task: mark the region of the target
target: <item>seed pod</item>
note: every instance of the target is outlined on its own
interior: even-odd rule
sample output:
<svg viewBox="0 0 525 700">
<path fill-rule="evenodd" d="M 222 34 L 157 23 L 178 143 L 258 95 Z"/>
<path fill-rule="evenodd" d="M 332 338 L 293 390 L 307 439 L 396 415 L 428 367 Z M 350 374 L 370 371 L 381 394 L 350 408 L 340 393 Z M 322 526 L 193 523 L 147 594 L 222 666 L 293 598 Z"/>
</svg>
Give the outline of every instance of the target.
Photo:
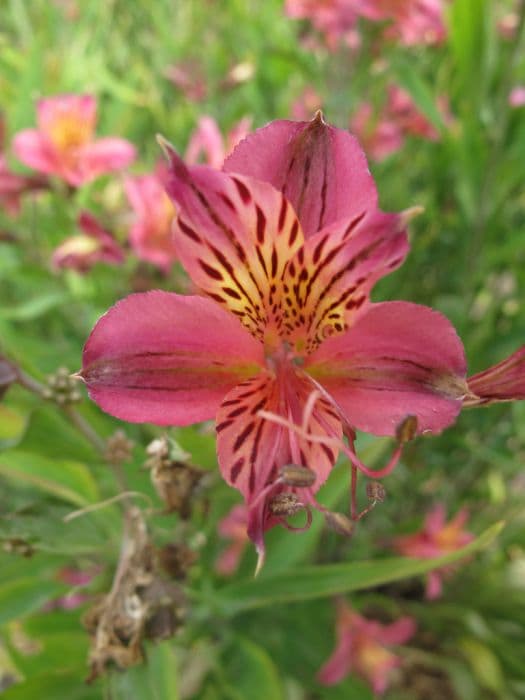
<svg viewBox="0 0 525 700">
<path fill-rule="evenodd" d="M 346 537 L 350 537 L 353 535 L 355 527 L 354 523 L 345 515 L 341 513 L 329 511 L 325 513 L 325 521 L 329 529 L 332 530 L 338 534 Z"/>
<path fill-rule="evenodd" d="M 367 495 L 369 501 L 376 502 L 383 502 L 386 496 L 386 492 L 383 486 L 380 482 L 376 481 L 372 481 L 367 483 L 366 487 L 366 491 Z"/>
<path fill-rule="evenodd" d="M 292 464 L 281 467 L 279 474 L 280 478 L 289 486 L 302 487 L 309 487 L 313 485 L 316 479 L 316 475 L 314 471 L 306 467 Z"/>
<path fill-rule="evenodd" d="M 269 510 L 273 515 L 286 517 L 289 516 L 294 515 L 304 509 L 304 504 L 300 502 L 296 494 L 283 492 L 276 495 L 269 501 Z"/>
<path fill-rule="evenodd" d="M 416 435 L 418 425 L 417 416 L 410 415 L 405 418 L 397 427 L 396 432 L 396 436 L 399 442 L 403 444 L 413 440 Z"/>
</svg>

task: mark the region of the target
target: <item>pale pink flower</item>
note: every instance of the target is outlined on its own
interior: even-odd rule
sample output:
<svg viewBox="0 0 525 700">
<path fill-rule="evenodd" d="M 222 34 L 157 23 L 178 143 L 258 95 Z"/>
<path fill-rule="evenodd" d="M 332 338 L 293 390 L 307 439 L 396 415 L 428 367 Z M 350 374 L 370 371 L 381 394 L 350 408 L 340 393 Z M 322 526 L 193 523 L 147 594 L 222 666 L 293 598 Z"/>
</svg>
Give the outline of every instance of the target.
<svg viewBox="0 0 525 700">
<path fill-rule="evenodd" d="M 218 532 L 219 536 L 231 542 L 219 555 L 215 563 L 215 568 L 217 572 L 224 576 L 229 576 L 235 573 L 239 566 L 243 554 L 249 539 L 247 531 L 248 517 L 248 511 L 245 505 L 236 505 L 230 511 L 219 523 L 218 528 Z"/>
<path fill-rule="evenodd" d="M 389 23 L 385 31 L 385 38 L 396 40 L 407 46 L 413 46 L 425 44 L 439 44 L 445 40 L 447 33 L 444 16 L 446 6 L 451 0 L 358 0 L 362 16 L 374 21 L 388 21 Z"/>
<path fill-rule="evenodd" d="M 327 47 L 332 50 L 336 49 L 339 43 L 343 41 L 352 49 L 359 48 L 360 40 L 356 25 L 359 18 L 359 12 L 363 0 L 285 0 L 285 11 L 290 18 L 297 19 L 308 19 L 317 31 L 324 35 Z"/>
<path fill-rule="evenodd" d="M 121 265 L 124 261 L 124 253 L 112 235 L 102 227 L 95 217 L 84 210 L 78 217 L 77 224 L 82 233 L 68 237 L 54 252 L 52 258 L 52 265 L 56 268 L 70 268 L 82 273 L 89 271 L 93 265 L 99 262 L 112 265 Z"/>
<path fill-rule="evenodd" d="M 45 174 L 52 174 L 62 178 L 71 186 L 78 187 L 103 174 L 128 166 L 135 159 L 135 149 L 132 144 L 122 138 L 108 137 L 96 139 L 94 134 L 96 123 L 97 101 L 93 96 L 71 94 L 42 99 L 37 103 L 37 129 L 29 129 L 18 133 L 14 138 L 13 147 L 18 158 L 26 165 Z"/>
<path fill-rule="evenodd" d="M 514 87 L 510 93 L 508 100 L 510 106 L 516 108 L 520 107 L 525 106 L 525 86 L 519 85 Z"/>
<path fill-rule="evenodd" d="M 422 530 L 413 534 L 396 537 L 393 543 L 394 548 L 403 555 L 415 558 L 434 558 L 442 556 L 460 549 L 473 540 L 474 536 L 463 528 L 469 516 L 466 509 L 462 509 L 447 524 L 446 519 L 446 507 L 442 504 L 438 504 L 427 514 Z M 427 577 L 426 597 L 431 600 L 440 597 L 442 593 L 442 578 L 454 569 L 448 566 L 429 573 Z"/>
<path fill-rule="evenodd" d="M 172 226 L 175 215 L 175 208 L 165 192 L 165 176 L 161 168 L 157 168 L 156 172 L 139 176 L 127 177 L 125 181 L 125 189 L 127 197 L 134 211 L 135 217 L 130 229 L 129 236 L 130 243 L 134 252 L 138 258 L 155 264 L 166 273 L 177 258 L 175 246 L 172 236 Z"/>
<path fill-rule="evenodd" d="M 194 165 L 202 161 L 212 167 L 221 168 L 225 159 L 239 142 L 246 137 L 249 132 L 252 119 L 244 118 L 233 127 L 224 140 L 216 121 L 211 116 L 202 116 L 199 120 L 197 128 L 191 135 L 185 155 L 185 161 L 190 165 Z"/>
<path fill-rule="evenodd" d="M 393 645 L 403 645 L 416 633 L 416 621 L 411 617 L 402 617 L 393 623 L 385 625 L 373 620 L 369 620 L 355 612 L 345 603 L 340 601 L 337 606 L 337 617 L 336 622 L 337 644 L 331 656 L 318 673 L 318 681 L 325 685 L 333 685 L 340 682 L 351 673 L 355 673 L 369 684 L 375 694 L 380 695 L 385 692 L 390 682 L 392 671 L 401 665 L 402 659 L 387 648 Z"/>
</svg>

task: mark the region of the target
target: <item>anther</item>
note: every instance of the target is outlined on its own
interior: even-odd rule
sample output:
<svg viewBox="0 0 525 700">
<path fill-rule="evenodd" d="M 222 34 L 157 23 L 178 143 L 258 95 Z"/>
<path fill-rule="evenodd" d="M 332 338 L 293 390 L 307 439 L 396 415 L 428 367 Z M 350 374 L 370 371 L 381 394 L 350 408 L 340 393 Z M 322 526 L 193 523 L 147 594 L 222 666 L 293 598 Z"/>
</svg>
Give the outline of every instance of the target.
<svg viewBox="0 0 525 700">
<path fill-rule="evenodd" d="M 396 436 L 399 442 L 403 444 L 413 440 L 416 435 L 418 426 L 418 421 L 416 416 L 409 415 L 397 426 L 396 431 Z"/>
<path fill-rule="evenodd" d="M 304 509 L 304 505 L 295 494 L 282 492 L 274 496 L 269 502 L 268 506 L 271 513 L 276 516 L 285 517 L 294 515 Z"/>
<path fill-rule="evenodd" d="M 282 467 L 279 472 L 279 476 L 286 485 L 298 487 L 310 487 L 315 483 L 316 477 L 316 473 L 307 467 L 291 464 Z"/>
<path fill-rule="evenodd" d="M 328 528 L 340 535 L 350 538 L 353 534 L 355 529 L 354 523 L 344 514 L 337 512 L 327 511 L 325 514 L 325 521 Z"/>
<path fill-rule="evenodd" d="M 385 499 L 386 495 L 386 491 L 381 483 L 377 481 L 369 481 L 366 486 L 366 493 L 369 501 L 374 503 L 378 502 L 382 503 Z"/>
</svg>

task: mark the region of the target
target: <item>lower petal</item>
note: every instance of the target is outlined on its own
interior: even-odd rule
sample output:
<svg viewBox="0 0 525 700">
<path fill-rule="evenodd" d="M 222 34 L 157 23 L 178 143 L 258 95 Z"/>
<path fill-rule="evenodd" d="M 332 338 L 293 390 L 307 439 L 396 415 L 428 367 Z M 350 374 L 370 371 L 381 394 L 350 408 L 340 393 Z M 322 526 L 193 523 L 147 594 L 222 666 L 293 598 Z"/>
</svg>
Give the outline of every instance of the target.
<svg viewBox="0 0 525 700">
<path fill-rule="evenodd" d="M 121 419 L 133 422 L 149 422 L 161 425 L 186 425 L 212 418 L 225 394 L 244 377 L 256 374 L 264 361 L 262 347 L 241 325 L 239 321 L 210 300 L 194 296 L 182 296 L 157 290 L 142 294 L 131 295 L 117 303 L 97 323 L 84 347 L 82 377 L 87 385 L 90 396 L 104 410 Z"/>
<path fill-rule="evenodd" d="M 15 154 L 20 161 L 29 167 L 41 172 L 48 174 L 52 174 L 60 171 L 60 167 L 57 163 L 54 150 L 47 140 L 42 134 L 35 130 L 23 130 L 14 137 L 13 144 L 13 149 Z"/>
<path fill-rule="evenodd" d="M 361 430 L 379 435 L 394 435 L 399 424 L 409 415 L 417 416 L 419 432 L 440 432 L 456 419 L 467 391 L 465 378 L 466 366 L 463 346 L 453 327 L 445 317 L 429 308 L 405 302 L 388 302 L 373 305 L 347 333 L 327 340 L 307 361 L 306 369 L 335 399 L 353 426 Z"/>
</svg>

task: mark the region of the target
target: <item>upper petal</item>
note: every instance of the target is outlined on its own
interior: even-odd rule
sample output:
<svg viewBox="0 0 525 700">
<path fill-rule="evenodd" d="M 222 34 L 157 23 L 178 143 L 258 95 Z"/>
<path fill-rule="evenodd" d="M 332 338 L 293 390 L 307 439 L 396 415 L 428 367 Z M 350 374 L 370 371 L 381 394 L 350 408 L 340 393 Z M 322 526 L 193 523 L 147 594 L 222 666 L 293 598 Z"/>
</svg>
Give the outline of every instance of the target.
<svg viewBox="0 0 525 700">
<path fill-rule="evenodd" d="M 133 422 L 150 422 L 162 425 L 184 425 L 212 418 L 225 394 L 243 378 L 257 373 L 264 360 L 262 346 L 247 333 L 236 319 L 210 300 L 193 296 L 182 296 L 157 290 L 142 294 L 131 295 L 117 303 L 98 321 L 84 348 L 82 376 L 87 385 L 90 396 L 104 410 L 121 419 Z"/>
<path fill-rule="evenodd" d="M 290 341 L 295 342 L 296 350 L 300 352 L 304 343 L 306 353 L 310 353 L 326 339 L 347 329 L 366 309 L 370 291 L 377 280 L 397 267 L 403 262 L 409 248 L 403 215 L 364 211 L 351 221 L 345 220 L 329 226 L 309 238 L 290 262 L 286 269 L 283 281 L 285 296 L 285 326 Z"/>
<path fill-rule="evenodd" d="M 348 332 L 325 341 L 318 351 L 308 358 L 305 367 L 331 394 L 341 407 L 352 425 L 361 430 L 380 435 L 394 435 L 398 425 L 409 415 L 417 416 L 419 432 L 439 432 L 453 422 L 460 410 L 463 398 L 467 391 L 465 379 L 466 365 L 463 346 L 453 327 L 445 317 L 429 308 L 405 302 L 388 302 L 372 305 Z"/>
<path fill-rule="evenodd" d="M 298 215 L 306 238 L 339 219 L 352 219 L 366 210 L 377 208 L 377 193 L 364 153 L 356 139 L 348 131 L 328 126 L 319 114 L 311 122 L 275 121 L 251 134 L 238 145 L 226 160 L 224 170 L 251 176 L 270 183 L 284 194 L 293 206 Z"/>
<path fill-rule="evenodd" d="M 234 313 L 261 340 L 269 327 L 275 327 L 276 333 L 283 322 L 280 306 L 283 273 L 287 262 L 303 243 L 303 236 L 295 213 L 283 195 L 269 184 L 240 176 L 231 176 L 204 166 L 187 167 L 174 151 L 169 150 L 171 166 L 167 191 L 177 204 L 178 214 L 174 228 L 174 239 L 179 257 L 193 281 L 211 297 Z"/>
<path fill-rule="evenodd" d="M 51 133 L 58 123 L 65 119 L 82 124 L 90 135 L 95 127 L 97 107 L 97 101 L 95 97 L 90 95 L 64 94 L 39 100 L 37 104 L 37 123 L 40 130 L 45 133 Z"/>
</svg>

